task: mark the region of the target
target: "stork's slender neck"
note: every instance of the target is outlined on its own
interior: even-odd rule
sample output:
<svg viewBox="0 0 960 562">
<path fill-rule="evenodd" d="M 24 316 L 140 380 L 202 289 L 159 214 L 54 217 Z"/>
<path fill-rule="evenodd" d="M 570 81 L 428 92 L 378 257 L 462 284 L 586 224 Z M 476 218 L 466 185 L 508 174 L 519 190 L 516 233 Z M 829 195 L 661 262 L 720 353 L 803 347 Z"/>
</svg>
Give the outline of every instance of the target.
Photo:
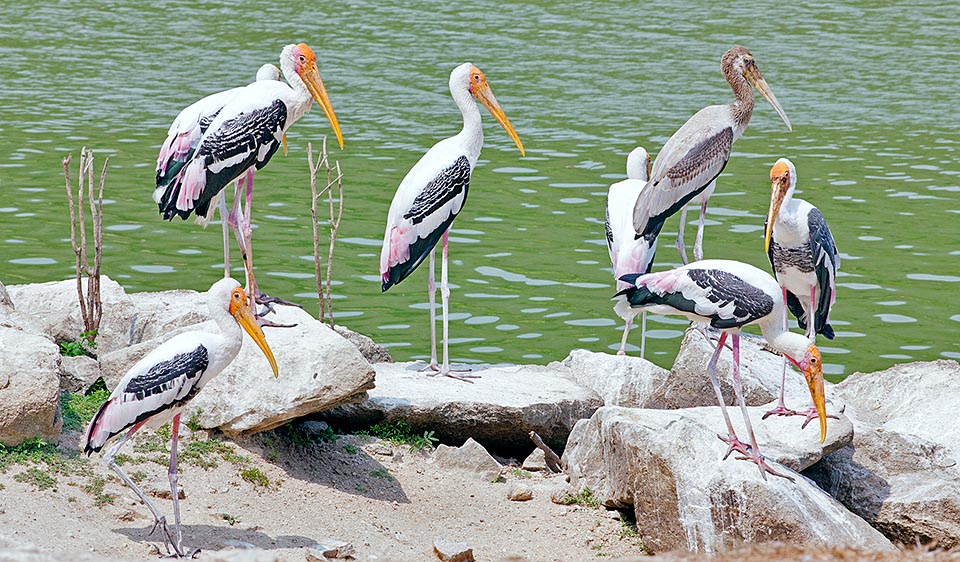
<svg viewBox="0 0 960 562">
<path fill-rule="evenodd" d="M 811 342 L 805 336 L 792 332 L 785 328 L 786 320 L 786 308 L 780 299 L 775 305 L 773 313 L 767 317 L 766 321 L 759 325 L 764 338 L 772 348 L 790 357 L 797 362 L 802 361 Z"/>
<path fill-rule="evenodd" d="M 224 304 L 229 302 L 229 295 L 221 295 L 214 297 L 208 297 L 208 306 L 211 317 L 217 324 L 224 339 L 224 351 L 232 358 L 238 353 L 242 343 L 243 337 L 242 330 L 238 323 L 235 319 L 225 307 Z"/>
<path fill-rule="evenodd" d="M 724 67 L 723 72 L 726 79 L 730 85 L 736 98 L 735 102 L 731 104 L 731 108 L 737 130 L 737 137 L 739 137 L 747 127 L 753 111 L 755 102 L 753 91 L 749 83 L 740 71 L 738 71 L 732 64 Z"/>
<path fill-rule="evenodd" d="M 472 169 L 478 159 L 483 143 L 483 132 L 480 112 L 474 97 L 464 85 L 455 84 L 451 79 L 451 94 L 463 117 L 463 128 L 457 136 L 465 149 Z"/>
<path fill-rule="evenodd" d="M 280 59 L 281 69 L 284 77 L 294 93 L 292 100 L 288 100 L 288 106 L 290 114 L 286 122 L 287 128 L 305 114 L 310 108 L 313 102 L 313 98 L 304 82 L 294 69 L 293 57 L 289 55 L 286 49 L 282 52 Z"/>
</svg>

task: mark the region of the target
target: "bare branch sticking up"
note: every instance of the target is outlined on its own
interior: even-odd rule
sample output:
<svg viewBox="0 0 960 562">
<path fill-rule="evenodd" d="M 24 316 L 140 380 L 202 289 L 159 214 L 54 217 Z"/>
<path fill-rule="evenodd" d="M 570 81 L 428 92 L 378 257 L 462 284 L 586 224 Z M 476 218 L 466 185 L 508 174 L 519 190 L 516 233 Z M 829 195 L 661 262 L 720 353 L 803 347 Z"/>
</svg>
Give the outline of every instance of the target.
<svg viewBox="0 0 960 562">
<path fill-rule="evenodd" d="M 76 203 L 74 199 L 71 183 L 70 170 L 72 153 L 62 160 L 71 226 L 71 246 L 75 256 L 75 270 L 78 298 L 84 325 L 83 335 L 89 344 L 93 344 L 100 324 L 102 313 L 100 290 L 100 271 L 102 260 L 102 216 L 103 194 L 109 159 L 105 159 L 99 182 L 99 189 L 94 197 L 94 158 L 93 151 L 83 147 L 80 156 Z M 84 205 L 85 197 L 89 206 L 93 230 L 94 252 L 94 259 L 92 268 L 88 259 Z M 84 296 L 82 279 L 85 274 L 87 278 L 87 290 Z M 79 244 L 77 240 L 79 234 Z"/>
<path fill-rule="evenodd" d="M 553 473 L 558 474 L 564 472 L 561 459 L 549 446 L 544 443 L 542 439 L 535 431 L 530 431 L 529 436 L 536 446 L 544 452 L 545 461 L 548 469 Z"/>
<path fill-rule="evenodd" d="M 326 138 L 324 138 L 318 161 L 314 164 L 312 143 L 308 143 L 308 164 L 310 172 L 311 194 L 311 213 L 313 230 L 315 277 L 319 302 L 319 319 L 334 327 L 332 300 L 332 275 L 333 255 L 337 236 L 343 213 L 343 195 L 342 174 L 338 160 L 331 168 L 326 147 Z M 319 233 L 319 223 L 317 215 L 318 200 L 325 194 L 327 195 L 329 211 L 330 237 L 326 265 L 326 278 L 324 281 L 320 256 Z M 317 175 L 321 168 L 326 169 L 327 181 L 326 186 L 317 191 Z M 334 187 L 336 187 L 337 194 L 334 198 Z M 336 175 L 332 175 L 335 169 Z"/>
</svg>

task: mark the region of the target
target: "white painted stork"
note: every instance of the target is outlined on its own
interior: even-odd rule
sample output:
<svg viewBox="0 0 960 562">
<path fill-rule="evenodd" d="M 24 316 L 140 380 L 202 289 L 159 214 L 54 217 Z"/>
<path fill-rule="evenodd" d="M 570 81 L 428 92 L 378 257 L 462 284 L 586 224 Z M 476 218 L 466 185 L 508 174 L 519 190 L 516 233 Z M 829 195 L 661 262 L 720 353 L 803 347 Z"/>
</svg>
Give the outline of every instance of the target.
<svg viewBox="0 0 960 562">
<path fill-rule="evenodd" d="M 430 260 L 428 278 L 431 338 L 431 361 L 429 367 L 443 375 L 464 378 L 450 373 L 448 349 L 448 304 L 449 290 L 447 276 L 449 228 L 466 201 L 471 174 L 477 162 L 483 143 L 481 116 L 474 99 L 484 105 L 519 148 L 521 155 L 525 154 L 522 142 L 499 105 L 483 73 L 470 63 L 463 63 L 450 73 L 449 90 L 463 117 L 463 128 L 459 134 L 436 143 L 408 172 L 397 189 L 389 210 L 380 261 L 380 273 L 384 292 L 410 275 L 429 254 Z M 434 248 L 442 238 L 441 289 L 443 336 L 443 364 L 437 365 L 435 314 Z"/>
<path fill-rule="evenodd" d="M 719 437 L 729 445 L 725 459 L 734 449 L 742 454 L 741 460 L 749 460 L 757 464 L 765 478 L 766 473 L 787 477 L 769 468 L 760 452 L 752 428 L 743 395 L 739 372 L 739 331 L 747 324 L 757 324 L 769 346 L 780 352 L 803 372 L 819 416 L 821 444 L 826 438 L 826 422 L 824 387 L 820 352 L 818 348 L 804 336 L 786 330 L 786 308 L 780 287 L 770 275 L 751 265 L 732 260 L 702 260 L 674 269 L 656 273 L 623 275 L 620 279 L 632 285 L 617 295 L 624 295 L 632 306 L 663 314 L 680 314 L 695 322 L 707 322 L 721 333 L 717 347 L 709 362 L 707 371 L 721 406 L 729 435 Z M 734 359 L 733 384 L 750 440 L 748 445 L 738 439 L 726 410 L 716 373 L 716 364 L 728 335 L 732 336 L 732 350 Z"/>
<path fill-rule="evenodd" d="M 605 227 L 608 250 L 618 290 L 626 288 L 627 284 L 619 281 L 620 277 L 629 273 L 639 272 L 648 273 L 651 269 L 656 249 L 656 236 L 636 238 L 632 222 L 633 208 L 637 198 L 649 179 L 650 157 L 643 147 L 638 147 L 629 153 L 626 165 L 627 179 L 613 184 L 609 188 L 607 197 Z M 625 355 L 627 338 L 634 318 L 639 312 L 633 309 L 624 297 L 620 297 L 614 308 L 615 312 L 626 322 L 618 355 Z M 644 358 L 645 346 L 646 312 L 642 310 L 640 356 Z"/>
<path fill-rule="evenodd" d="M 339 125 L 317 68 L 315 54 L 305 43 L 284 46 L 280 56 L 280 68 L 289 85 L 279 81 L 257 81 L 247 86 L 225 105 L 209 125 L 190 159 L 168 185 L 155 189 L 154 198 L 164 219 L 171 220 L 176 216 L 186 219 L 192 212 L 202 218 L 209 218 L 215 197 L 228 185 L 245 174 L 246 184 L 245 208 L 240 214 L 238 228 L 242 235 L 249 296 L 262 302 L 274 302 L 278 299 L 263 299 L 253 276 L 250 216 L 254 171 L 263 168 L 283 142 L 286 130 L 311 108 L 314 99 L 318 102 L 331 124 L 341 148 L 343 143 Z M 234 202 L 235 210 L 239 202 L 239 196 Z"/>
<path fill-rule="evenodd" d="M 694 261 L 702 260 L 702 239 L 707 202 L 715 187 L 715 182 L 729 160 L 733 143 L 745 132 L 754 108 L 754 98 L 751 85 L 768 101 L 791 131 L 790 122 L 759 70 L 750 51 L 744 47 L 737 45 L 728 50 L 722 57 L 721 68 L 736 97 L 736 101 L 732 104 L 708 106 L 697 112 L 669 139 L 654 161 L 650 179 L 650 184 L 638 199 L 633 213 L 633 224 L 637 236 L 657 236 L 667 218 L 682 209 L 676 245 L 684 264 L 688 263 L 683 240 L 687 203 L 699 196 L 700 216 L 697 236 L 694 248 Z"/>
<path fill-rule="evenodd" d="M 806 337 L 813 343 L 819 333 L 828 339 L 834 339 L 834 331 L 828 322 L 829 313 L 835 299 L 837 270 L 841 261 L 832 235 L 823 214 L 809 202 L 793 197 L 797 179 L 795 165 L 789 160 L 781 157 L 771 169 L 771 199 L 765 226 L 765 249 L 789 310 L 797 319 L 800 327 L 806 330 Z M 806 415 L 808 423 L 812 418 L 812 409 L 801 413 L 785 408 L 782 386 L 778 406 L 764 415 Z"/>
<path fill-rule="evenodd" d="M 164 188 L 178 176 L 185 164 L 190 161 L 204 133 L 215 118 L 227 103 L 244 91 L 244 87 L 237 87 L 206 96 L 182 110 L 175 119 L 168 130 L 168 135 L 159 152 L 156 169 L 156 189 Z M 224 275 L 229 277 L 229 220 L 224 199 L 219 192 L 215 197 L 219 202 L 224 242 Z M 256 81 L 271 80 L 279 80 L 280 71 L 274 64 L 263 64 L 256 74 Z M 238 177 L 235 198 L 240 196 L 241 182 Z M 243 241 L 236 230 L 238 242 L 243 251 Z"/>
<path fill-rule="evenodd" d="M 154 530 L 160 527 L 168 554 L 171 548 L 178 557 L 184 556 L 178 499 L 176 466 L 179 423 L 181 412 L 206 383 L 230 364 L 238 354 L 243 340 L 241 328 L 246 331 L 266 356 L 274 375 L 278 375 L 277 363 L 239 283 L 231 278 L 224 278 L 212 285 L 205 297 L 211 316 L 219 326 L 220 333 L 190 331 L 173 337 L 138 361 L 122 378 L 107 401 L 100 407 L 88 426 L 82 445 L 83 452 L 89 455 L 102 449 L 109 440 L 118 435 L 123 434 L 104 456 L 104 460 L 141 499 L 154 516 Z M 156 428 L 172 420 L 171 454 L 168 475 L 172 493 L 177 540 L 170 535 L 165 518 L 115 462 L 115 456 L 132 435 L 142 427 Z"/>
</svg>

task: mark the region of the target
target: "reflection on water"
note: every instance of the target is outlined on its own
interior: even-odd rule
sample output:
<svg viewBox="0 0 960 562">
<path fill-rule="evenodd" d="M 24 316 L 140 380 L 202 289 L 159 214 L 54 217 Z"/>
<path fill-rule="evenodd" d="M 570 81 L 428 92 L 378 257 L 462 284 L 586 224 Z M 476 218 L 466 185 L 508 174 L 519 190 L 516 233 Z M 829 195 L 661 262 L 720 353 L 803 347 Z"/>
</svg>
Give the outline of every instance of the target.
<svg viewBox="0 0 960 562">
<path fill-rule="evenodd" d="M 639 143 L 655 154 L 672 132 L 700 107 L 733 99 L 718 70 L 718 56 L 734 41 L 747 43 L 796 128 L 789 134 L 762 100 L 722 177 L 708 213 L 704 253 L 768 267 L 762 249 L 762 221 L 769 199 L 769 165 L 786 155 L 798 166 L 798 193 L 824 211 L 843 256 L 833 317 L 837 339 L 824 343 L 825 369 L 831 376 L 883 368 L 897 361 L 960 357 L 956 334 L 960 198 L 959 134 L 942 119 L 954 113 L 960 77 L 952 72 L 916 73 L 917 52 L 955 68 L 960 4 L 924 2 L 803 6 L 778 12 L 778 26 L 763 30 L 749 24 L 765 7 L 703 3 L 638 5 L 613 1 L 584 10 L 574 4 L 502 5 L 480 0 L 467 21 L 458 7 L 431 3 L 391 6 L 361 0 L 341 6 L 325 20 L 291 18 L 286 6 L 260 1 L 114 7 L 49 2 L 24 11 L 15 4 L 0 6 L 0 16 L 10 29 L 31 30 L 0 37 L 5 70 L 0 108 L 0 277 L 7 285 L 73 276 L 60 158 L 86 144 L 109 159 L 103 269 L 132 291 L 207 287 L 221 272 L 220 226 L 201 229 L 189 221 L 161 222 L 150 198 L 156 152 L 175 113 L 202 95 L 245 82 L 261 63 L 275 60 L 281 45 L 302 39 L 317 47 L 322 73 L 345 134 L 346 150 L 332 153 L 345 170 L 345 211 L 334 268 L 337 320 L 386 344 L 397 359 L 429 357 L 425 272 L 381 295 L 377 271 L 386 210 L 403 175 L 432 143 L 459 130 L 459 116 L 447 92 L 447 72 L 464 59 L 482 66 L 529 152 L 523 159 L 488 115 L 484 149 L 465 208 L 452 230 L 450 249 L 450 350 L 457 362 L 543 362 L 562 359 L 572 347 L 615 351 L 624 327 L 612 310 L 613 282 L 602 231 L 606 186 L 623 178 L 625 154 Z M 316 109 L 290 129 L 290 156 L 276 158 L 256 176 L 254 249 L 261 281 L 268 292 L 317 309 L 304 144 L 326 135 L 330 126 Z M 683 334 L 684 320 L 650 315 L 647 356 L 668 366 Z M 666 227 L 654 268 L 680 265 L 673 243 L 676 217 Z M 627 350 L 638 352 L 639 332 L 631 334 Z"/>
</svg>

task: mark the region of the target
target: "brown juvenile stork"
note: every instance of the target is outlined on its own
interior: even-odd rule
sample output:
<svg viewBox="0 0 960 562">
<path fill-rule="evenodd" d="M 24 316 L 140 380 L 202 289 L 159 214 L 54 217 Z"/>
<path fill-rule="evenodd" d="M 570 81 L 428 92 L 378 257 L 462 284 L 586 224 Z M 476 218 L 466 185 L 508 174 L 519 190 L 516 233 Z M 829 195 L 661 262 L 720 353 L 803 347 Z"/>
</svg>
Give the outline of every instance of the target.
<svg viewBox="0 0 960 562">
<path fill-rule="evenodd" d="M 676 245 L 684 264 L 688 263 L 683 237 L 687 203 L 699 197 L 700 216 L 694 254 L 694 261 L 702 260 L 702 239 L 707 201 L 715 188 L 715 181 L 729 160 L 733 143 L 742 135 L 748 124 L 754 108 L 754 98 L 751 85 L 771 104 L 791 131 L 790 122 L 759 70 L 750 51 L 744 47 L 737 45 L 728 50 L 722 57 L 721 68 L 736 97 L 736 101 L 731 104 L 708 106 L 697 112 L 669 139 L 654 161 L 649 183 L 634 206 L 633 223 L 637 238 L 657 236 L 667 218 L 682 209 Z"/>
</svg>

